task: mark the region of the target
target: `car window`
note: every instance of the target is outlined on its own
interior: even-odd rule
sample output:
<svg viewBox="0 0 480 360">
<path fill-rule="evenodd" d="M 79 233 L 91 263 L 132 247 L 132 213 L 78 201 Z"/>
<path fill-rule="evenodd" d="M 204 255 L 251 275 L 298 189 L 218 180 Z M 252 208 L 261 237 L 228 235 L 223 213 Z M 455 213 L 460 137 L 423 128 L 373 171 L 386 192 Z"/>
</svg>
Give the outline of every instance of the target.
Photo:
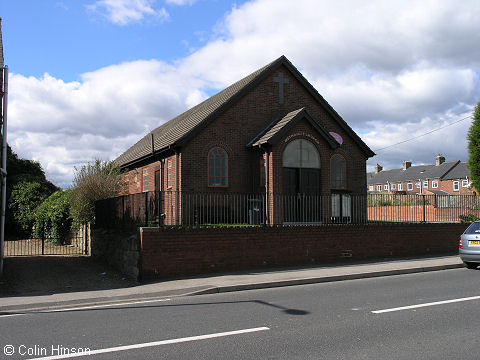
<svg viewBox="0 0 480 360">
<path fill-rule="evenodd" d="M 480 234 L 480 222 L 474 222 L 465 230 L 464 234 Z"/>
</svg>

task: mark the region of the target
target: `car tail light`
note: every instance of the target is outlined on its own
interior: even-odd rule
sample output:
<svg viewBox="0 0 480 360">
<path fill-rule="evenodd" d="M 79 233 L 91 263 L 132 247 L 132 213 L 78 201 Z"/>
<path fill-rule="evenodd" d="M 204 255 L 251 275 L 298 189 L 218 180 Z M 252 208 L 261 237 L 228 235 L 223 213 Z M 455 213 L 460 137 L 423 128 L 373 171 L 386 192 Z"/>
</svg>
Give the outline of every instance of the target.
<svg viewBox="0 0 480 360">
<path fill-rule="evenodd" d="M 463 249 L 463 246 L 462 239 L 460 236 L 459 244 L 459 248 L 462 249 Z"/>
</svg>

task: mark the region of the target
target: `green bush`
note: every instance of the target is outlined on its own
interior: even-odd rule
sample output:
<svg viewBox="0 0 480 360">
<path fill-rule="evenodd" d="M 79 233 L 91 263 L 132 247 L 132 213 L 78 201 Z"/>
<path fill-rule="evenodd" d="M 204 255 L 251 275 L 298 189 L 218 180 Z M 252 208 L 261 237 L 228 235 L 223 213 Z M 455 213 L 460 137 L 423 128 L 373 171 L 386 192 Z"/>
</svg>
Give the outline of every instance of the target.
<svg viewBox="0 0 480 360">
<path fill-rule="evenodd" d="M 468 214 L 464 215 L 460 215 L 459 217 L 462 223 L 471 223 L 475 221 L 480 220 L 480 218 L 479 218 L 473 214 Z"/>
<path fill-rule="evenodd" d="M 7 144 L 7 164 L 8 176 L 6 193 L 7 207 L 5 222 L 5 233 L 7 237 L 14 238 L 30 236 L 31 225 L 30 218 L 33 217 L 33 211 L 44 199 L 59 189 L 52 183 L 46 179 L 45 174 L 39 162 L 30 160 L 20 159 Z M 37 183 L 41 184 L 41 189 L 37 189 L 36 185 L 30 188 L 25 185 L 27 183 Z M 37 203 L 39 193 L 42 193 L 41 200 Z M 16 189 L 16 195 L 11 196 Z M 28 198 L 31 194 L 32 198 Z M 24 190 L 27 193 L 23 194 Z"/>
<path fill-rule="evenodd" d="M 113 197 L 118 195 L 122 188 L 122 176 L 120 167 L 113 162 L 103 161 L 98 159 L 83 166 L 79 169 L 75 169 L 76 171 L 73 182 L 72 207 L 72 214 L 77 225 L 89 222 L 94 222 L 95 218 L 95 202 L 99 200 Z"/>
<path fill-rule="evenodd" d="M 71 188 L 63 191 L 57 191 L 45 200 L 35 211 L 35 219 L 34 236 L 37 238 L 43 238 L 57 245 L 68 243 L 73 221 L 70 212 L 70 204 L 72 193 Z"/>
<path fill-rule="evenodd" d="M 12 216 L 17 224 L 19 235 L 28 237 L 31 236 L 32 230 L 35 221 L 34 210 L 52 193 L 51 189 L 40 182 L 36 181 L 32 182 L 21 181 L 14 186 L 10 198 L 8 206 Z"/>
</svg>

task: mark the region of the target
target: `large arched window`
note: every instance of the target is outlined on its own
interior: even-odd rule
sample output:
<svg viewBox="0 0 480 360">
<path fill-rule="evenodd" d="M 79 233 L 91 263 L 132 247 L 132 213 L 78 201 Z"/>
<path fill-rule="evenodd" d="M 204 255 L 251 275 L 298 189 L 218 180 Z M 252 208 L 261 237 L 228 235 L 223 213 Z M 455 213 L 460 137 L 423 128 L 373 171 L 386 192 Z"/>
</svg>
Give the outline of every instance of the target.
<svg viewBox="0 0 480 360">
<path fill-rule="evenodd" d="M 208 155 L 208 186 L 215 187 L 228 187 L 228 157 L 226 151 L 218 147 L 214 147 L 216 148 L 211 149 Z"/>
<path fill-rule="evenodd" d="M 307 168 L 320 169 L 320 157 L 318 152 L 316 148 L 310 141 L 302 139 L 298 139 L 289 143 L 286 147 L 283 153 L 283 167 L 292 168 Z"/>
<path fill-rule="evenodd" d="M 345 159 L 342 155 L 336 154 L 331 157 L 331 189 L 346 189 L 347 186 L 346 181 L 346 163 Z"/>
</svg>

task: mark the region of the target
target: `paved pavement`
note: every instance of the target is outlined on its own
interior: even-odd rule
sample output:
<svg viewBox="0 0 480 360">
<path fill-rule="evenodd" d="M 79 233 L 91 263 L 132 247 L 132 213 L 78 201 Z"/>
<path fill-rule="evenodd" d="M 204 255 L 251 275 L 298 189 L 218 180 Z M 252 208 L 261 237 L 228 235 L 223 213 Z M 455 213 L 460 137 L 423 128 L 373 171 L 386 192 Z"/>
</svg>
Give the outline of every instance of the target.
<svg viewBox="0 0 480 360">
<path fill-rule="evenodd" d="M 85 262 L 90 262 L 89 258 L 80 258 L 50 259 L 57 266 L 47 279 L 35 277 L 36 272 L 33 264 L 37 264 L 37 267 L 48 268 L 48 258 L 24 258 L 24 264 L 17 263 L 17 277 L 4 277 L 0 283 L 4 289 L 0 294 L 0 312 L 42 310 L 77 305 L 87 305 L 171 297 L 236 291 L 337 281 L 364 278 L 443 270 L 463 267 L 462 263 L 457 255 L 401 259 L 391 259 L 371 262 L 297 268 L 252 271 L 168 280 L 145 284 L 141 284 L 123 277 L 119 274 L 98 264 L 91 264 L 85 267 Z M 6 258 L 6 270 L 12 267 L 13 260 Z M 30 262 L 30 268 L 24 265 Z"/>
</svg>

